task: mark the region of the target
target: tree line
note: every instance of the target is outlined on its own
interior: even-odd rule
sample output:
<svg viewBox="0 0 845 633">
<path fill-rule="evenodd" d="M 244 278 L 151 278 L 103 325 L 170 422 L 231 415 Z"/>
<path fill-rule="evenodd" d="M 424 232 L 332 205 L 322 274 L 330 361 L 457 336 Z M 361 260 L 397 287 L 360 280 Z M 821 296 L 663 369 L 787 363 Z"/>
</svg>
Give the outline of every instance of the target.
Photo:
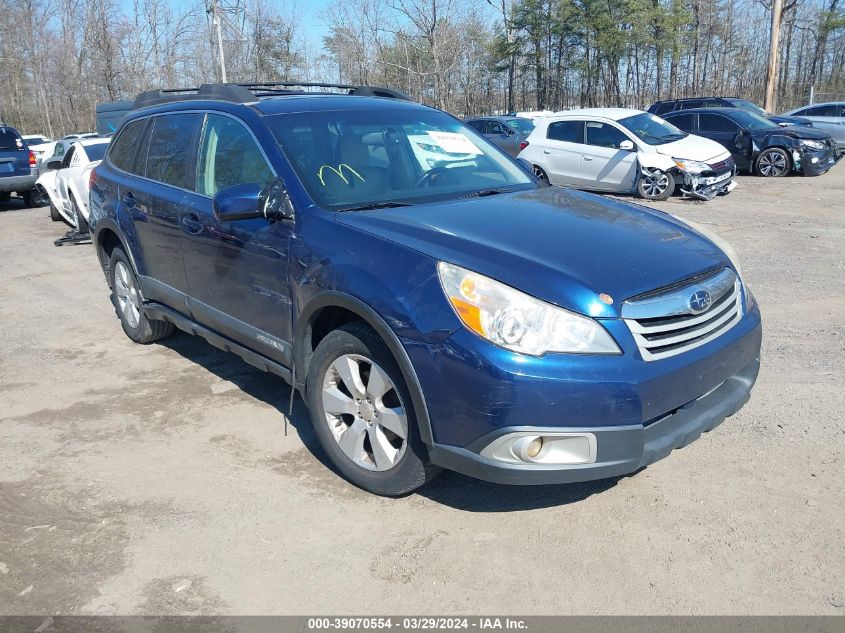
<svg viewBox="0 0 845 633">
<path fill-rule="evenodd" d="M 761 102 L 764 96 L 772 0 L 340 0 L 321 15 L 329 33 L 320 44 L 304 37 L 299 9 L 283 0 L 248 0 L 237 37 L 228 32 L 223 45 L 229 81 L 329 81 L 400 88 L 416 99 L 460 115 L 591 106 L 645 107 L 656 99 L 700 95 L 738 96 Z M 93 129 L 95 103 L 132 98 L 143 89 L 195 86 L 220 79 L 217 46 L 206 3 L 177 4 L 175 0 L 132 0 L 131 4 L 114 0 L 0 0 L 0 117 L 25 133 L 61 134 Z M 783 0 L 777 99 L 779 112 L 806 103 L 812 86 L 817 100 L 845 98 L 845 0 Z"/>
</svg>

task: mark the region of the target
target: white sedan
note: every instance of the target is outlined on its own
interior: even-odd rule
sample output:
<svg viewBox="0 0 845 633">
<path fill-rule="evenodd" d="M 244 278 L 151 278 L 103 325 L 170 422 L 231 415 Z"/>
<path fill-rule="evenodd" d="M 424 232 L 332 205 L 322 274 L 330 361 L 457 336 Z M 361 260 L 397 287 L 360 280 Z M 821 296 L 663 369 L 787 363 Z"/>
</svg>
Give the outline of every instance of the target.
<svg viewBox="0 0 845 633">
<path fill-rule="evenodd" d="M 74 142 L 62 158 L 51 158 L 42 168 L 42 173 L 36 184 L 45 190 L 49 197 L 51 218 L 55 221 L 64 220 L 79 232 L 87 232 L 88 228 L 89 179 L 91 170 L 101 161 L 111 140 L 107 138 L 91 138 Z"/>
<path fill-rule="evenodd" d="M 665 200 L 678 189 L 685 195 L 707 200 L 734 188 L 735 163 L 727 149 L 714 141 L 685 133 L 658 116 L 637 110 L 617 108 L 592 108 L 561 112 L 535 120 L 535 128 L 523 144 L 519 157 L 531 163 L 537 177 L 551 184 L 605 192 L 636 193 L 646 199 Z"/>
</svg>

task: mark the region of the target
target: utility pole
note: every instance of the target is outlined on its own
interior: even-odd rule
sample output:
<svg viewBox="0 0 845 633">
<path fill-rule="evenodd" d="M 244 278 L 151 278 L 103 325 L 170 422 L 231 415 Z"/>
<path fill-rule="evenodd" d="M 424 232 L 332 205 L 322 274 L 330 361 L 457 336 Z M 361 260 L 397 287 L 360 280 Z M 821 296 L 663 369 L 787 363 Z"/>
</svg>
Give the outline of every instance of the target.
<svg viewBox="0 0 845 633">
<path fill-rule="evenodd" d="M 780 28 L 783 0 L 773 0 L 772 5 L 771 30 L 770 33 L 770 48 L 768 60 L 764 108 L 767 112 L 774 113 L 776 104 L 776 92 Z"/>
<path fill-rule="evenodd" d="M 216 38 L 220 68 L 221 81 L 226 84 L 228 80 L 226 66 L 224 42 L 232 44 L 242 44 L 245 40 L 243 33 L 243 25 L 245 21 L 245 8 L 241 0 L 207 0 L 206 11 L 211 20 L 211 25 L 214 30 Z"/>
</svg>

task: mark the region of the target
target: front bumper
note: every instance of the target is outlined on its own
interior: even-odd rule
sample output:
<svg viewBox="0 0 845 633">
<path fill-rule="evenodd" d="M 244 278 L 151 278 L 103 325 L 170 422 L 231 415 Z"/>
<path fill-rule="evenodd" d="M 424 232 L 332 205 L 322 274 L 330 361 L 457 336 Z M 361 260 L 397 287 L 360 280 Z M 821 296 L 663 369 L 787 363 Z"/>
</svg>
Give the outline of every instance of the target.
<svg viewBox="0 0 845 633">
<path fill-rule="evenodd" d="M 753 303 L 740 322 L 719 337 L 698 348 L 650 363 L 642 359 L 630 332 L 620 319 L 601 320 L 624 352 L 619 355 L 580 355 L 552 354 L 539 358 L 523 356 L 498 348 L 465 330 L 459 330 L 437 346 L 404 342 L 421 387 L 431 425 L 430 457 L 435 464 L 485 480 L 515 484 L 563 483 L 598 479 L 632 472 L 682 446 L 718 424 L 745 404 L 759 368 L 762 325 L 759 310 Z M 527 462 L 510 463 L 493 457 L 489 448 L 495 441 L 515 433 L 551 436 L 562 434 L 588 434 L 596 449 L 591 459 L 570 465 Z"/>
<path fill-rule="evenodd" d="M 16 176 L 10 176 L 8 177 L 0 175 L 0 192 L 24 192 L 33 189 L 38 178 L 38 173 L 33 171 L 30 175 Z"/>
<path fill-rule="evenodd" d="M 828 148 L 820 151 L 814 151 L 794 152 L 793 158 L 795 163 L 795 168 L 805 176 L 817 176 L 826 173 L 842 158 L 843 154 L 832 148 Z M 797 161 L 795 155 L 798 154 Z"/>
<path fill-rule="evenodd" d="M 522 464 L 507 463 L 482 456 L 481 450 L 502 435 L 525 432 L 544 434 L 549 428 L 517 427 L 504 428 L 481 438 L 470 447 L 462 448 L 437 444 L 429 450 L 433 462 L 443 467 L 477 478 L 498 483 L 528 485 L 581 482 L 618 476 L 634 472 L 667 456 L 674 449 L 683 447 L 697 439 L 702 433 L 710 431 L 739 410 L 748 400 L 759 371 L 760 360 L 756 357 L 752 362 L 722 383 L 718 388 L 647 425 L 630 425 L 618 427 L 566 428 L 567 432 L 591 434 L 595 437 L 597 453 L 594 463 L 571 465 Z"/>
<path fill-rule="evenodd" d="M 682 193 L 689 196 L 703 200 L 710 200 L 721 194 L 727 194 L 735 188 L 736 184 L 733 179 L 735 175 L 735 168 L 729 171 L 709 176 L 696 175 L 682 172 L 683 180 L 680 187 Z"/>
</svg>

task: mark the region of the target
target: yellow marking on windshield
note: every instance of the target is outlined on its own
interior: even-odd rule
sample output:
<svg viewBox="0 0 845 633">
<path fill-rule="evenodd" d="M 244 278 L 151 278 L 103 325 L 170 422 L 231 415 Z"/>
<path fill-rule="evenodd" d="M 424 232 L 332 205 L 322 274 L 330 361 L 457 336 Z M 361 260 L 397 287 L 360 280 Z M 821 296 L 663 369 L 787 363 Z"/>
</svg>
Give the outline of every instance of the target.
<svg viewBox="0 0 845 633">
<path fill-rule="evenodd" d="M 325 186 L 325 183 L 323 175 L 325 170 L 327 169 L 334 173 L 344 181 L 344 183 L 349 184 L 349 180 L 344 175 L 344 169 L 348 170 L 353 175 L 357 177 L 362 183 L 367 181 L 355 170 L 349 165 L 344 163 L 340 163 L 337 168 L 337 169 L 329 165 L 322 165 L 318 171 L 318 177 L 322 185 Z"/>
</svg>

